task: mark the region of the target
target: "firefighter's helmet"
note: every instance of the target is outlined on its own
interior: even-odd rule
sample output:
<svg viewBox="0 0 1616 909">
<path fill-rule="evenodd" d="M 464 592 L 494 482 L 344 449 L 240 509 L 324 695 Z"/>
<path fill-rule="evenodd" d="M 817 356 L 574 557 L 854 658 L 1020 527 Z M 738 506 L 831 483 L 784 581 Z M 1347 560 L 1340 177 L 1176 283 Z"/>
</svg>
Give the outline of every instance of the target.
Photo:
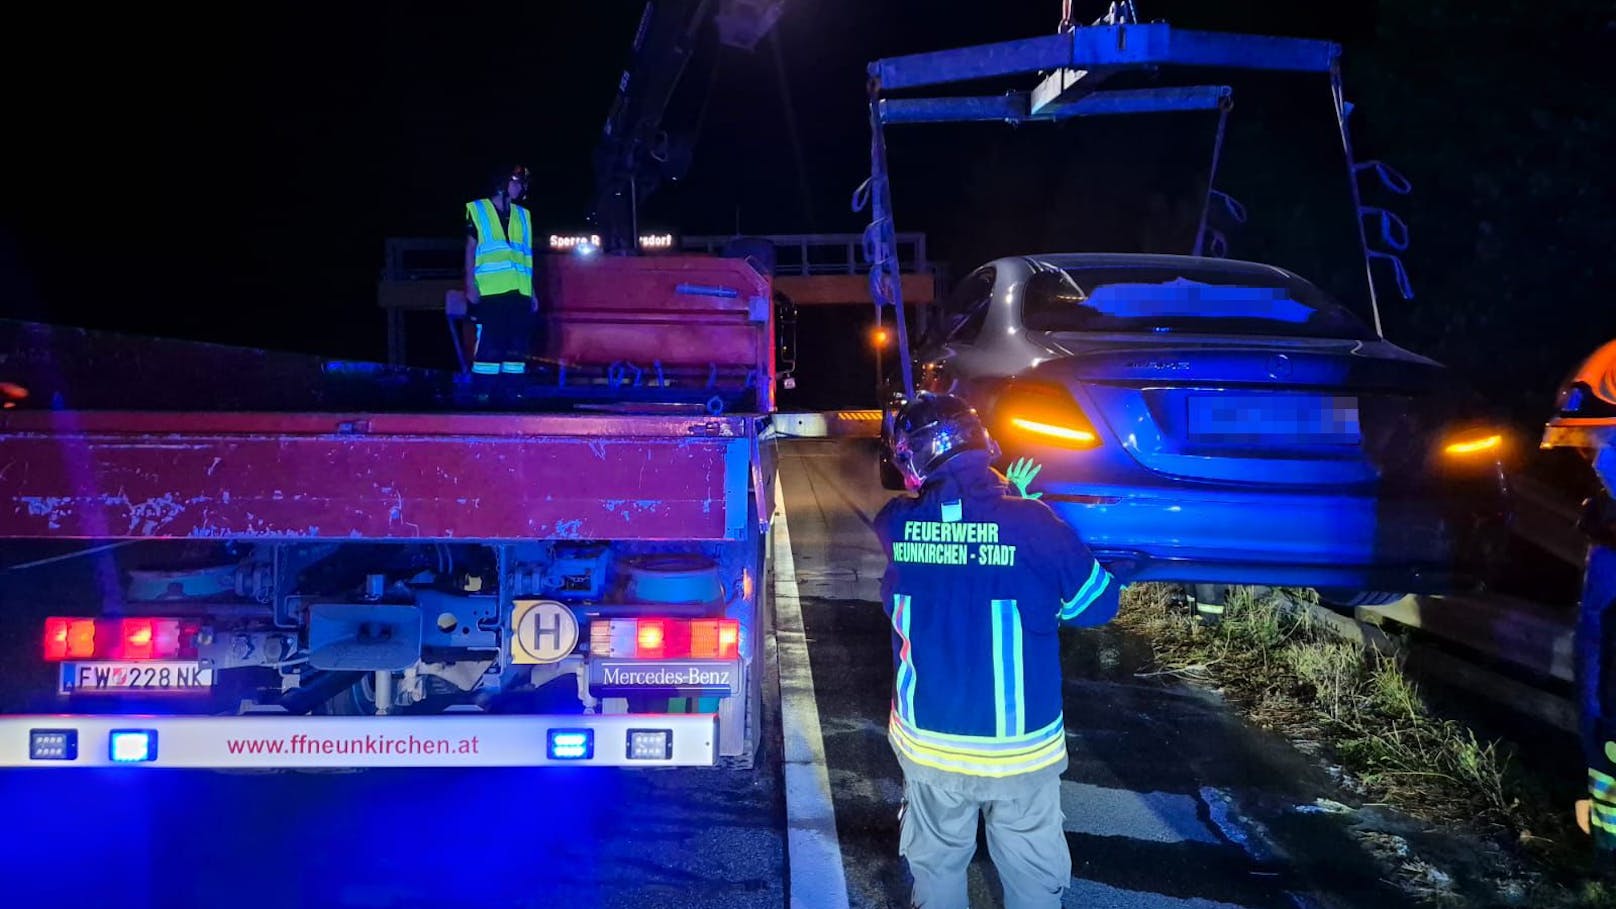
<svg viewBox="0 0 1616 909">
<path fill-rule="evenodd" d="M 1605 344 L 1586 359 L 1562 382 L 1557 395 L 1554 415 L 1547 425 L 1542 445 L 1545 449 L 1566 447 L 1590 450 L 1616 446 L 1616 339 Z"/>
<path fill-rule="evenodd" d="M 988 452 L 989 458 L 996 459 L 1000 451 L 975 410 L 958 396 L 922 392 L 899 409 L 892 425 L 892 460 L 911 489 L 919 489 L 942 465 L 963 452 L 977 450 Z"/>
</svg>

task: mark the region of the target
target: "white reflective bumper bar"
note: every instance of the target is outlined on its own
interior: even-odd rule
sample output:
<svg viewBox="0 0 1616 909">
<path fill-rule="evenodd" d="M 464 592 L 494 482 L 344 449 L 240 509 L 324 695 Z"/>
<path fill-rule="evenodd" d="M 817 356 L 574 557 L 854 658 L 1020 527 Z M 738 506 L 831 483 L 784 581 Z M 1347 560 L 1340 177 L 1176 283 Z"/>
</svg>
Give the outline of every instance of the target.
<svg viewBox="0 0 1616 909">
<path fill-rule="evenodd" d="M 0 717 L 0 767 L 143 766 L 177 768 L 481 767 L 557 765 L 632 766 L 711 766 L 716 762 L 717 716 L 713 714 L 591 715 L 493 715 L 477 713 L 453 713 L 433 716 L 355 717 L 315 716 L 111 716 L 32 715 Z M 113 732 L 152 732 L 150 743 L 123 743 L 122 760 L 113 760 Z M 665 749 L 648 758 L 645 742 L 660 743 L 657 733 L 666 731 L 671 738 Z M 552 756 L 552 733 L 560 734 L 553 752 L 588 756 L 565 759 Z M 631 740 L 641 742 L 640 758 L 630 758 Z M 150 744 L 150 760 L 140 760 L 142 744 Z"/>
</svg>

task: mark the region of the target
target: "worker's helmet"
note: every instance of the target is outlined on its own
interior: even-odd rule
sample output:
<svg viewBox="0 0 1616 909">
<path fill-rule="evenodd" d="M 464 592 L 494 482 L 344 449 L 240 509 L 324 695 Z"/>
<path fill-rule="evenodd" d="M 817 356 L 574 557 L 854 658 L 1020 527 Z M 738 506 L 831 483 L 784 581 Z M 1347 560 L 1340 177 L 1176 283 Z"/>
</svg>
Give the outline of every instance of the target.
<svg viewBox="0 0 1616 909">
<path fill-rule="evenodd" d="M 901 407 L 894 419 L 891 434 L 893 463 L 903 475 L 909 488 L 917 490 L 945 463 L 963 452 L 976 450 L 988 452 L 990 459 L 998 458 L 1000 451 L 975 410 L 961 398 L 953 395 L 922 392 Z"/>
<path fill-rule="evenodd" d="M 1561 384 L 1558 390 L 1554 415 L 1547 425 L 1543 443 L 1544 448 L 1567 447 L 1589 449 L 1609 447 L 1616 444 L 1616 340 L 1611 340 L 1584 360 Z"/>
<path fill-rule="evenodd" d="M 498 193 L 505 190 L 510 182 L 515 181 L 521 184 L 523 190 L 512 198 L 519 199 L 525 196 L 530 176 L 528 168 L 520 164 L 496 167 L 491 175 L 489 187 L 491 193 Z"/>
</svg>

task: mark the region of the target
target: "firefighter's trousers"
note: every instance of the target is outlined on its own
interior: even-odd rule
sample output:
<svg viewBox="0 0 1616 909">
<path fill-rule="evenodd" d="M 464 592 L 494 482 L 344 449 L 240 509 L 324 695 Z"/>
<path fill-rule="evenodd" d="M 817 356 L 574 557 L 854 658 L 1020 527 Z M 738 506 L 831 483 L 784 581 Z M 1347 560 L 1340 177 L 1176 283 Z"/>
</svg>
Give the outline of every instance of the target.
<svg viewBox="0 0 1616 909">
<path fill-rule="evenodd" d="M 1053 909 L 1059 905 L 1072 873 L 1071 855 L 1065 838 L 1058 777 L 1051 778 L 1011 799 L 979 799 L 906 778 L 905 785 L 906 806 L 900 828 L 900 853 L 906 858 L 914 880 L 912 906 L 924 909 L 967 909 L 967 868 L 976 850 L 979 817 L 985 821 L 988 850 L 1003 886 L 1005 909 Z"/>
<path fill-rule="evenodd" d="M 1616 867 L 1616 548 L 1598 543 L 1590 547 L 1576 635 L 1576 673 L 1581 737 L 1592 799 L 1589 819 L 1595 846 L 1607 868 Z"/>
</svg>

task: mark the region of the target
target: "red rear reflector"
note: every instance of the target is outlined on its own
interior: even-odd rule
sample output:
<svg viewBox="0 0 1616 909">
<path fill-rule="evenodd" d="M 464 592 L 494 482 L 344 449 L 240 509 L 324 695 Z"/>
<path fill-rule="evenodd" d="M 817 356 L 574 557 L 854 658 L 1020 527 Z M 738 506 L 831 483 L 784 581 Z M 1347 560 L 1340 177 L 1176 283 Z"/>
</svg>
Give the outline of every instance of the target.
<svg viewBox="0 0 1616 909">
<path fill-rule="evenodd" d="M 43 639 L 45 660 L 55 662 L 67 660 L 185 660 L 198 658 L 196 641 L 201 625 L 194 621 L 165 618 L 92 619 L 84 618 L 50 617 L 46 620 Z"/>
</svg>

